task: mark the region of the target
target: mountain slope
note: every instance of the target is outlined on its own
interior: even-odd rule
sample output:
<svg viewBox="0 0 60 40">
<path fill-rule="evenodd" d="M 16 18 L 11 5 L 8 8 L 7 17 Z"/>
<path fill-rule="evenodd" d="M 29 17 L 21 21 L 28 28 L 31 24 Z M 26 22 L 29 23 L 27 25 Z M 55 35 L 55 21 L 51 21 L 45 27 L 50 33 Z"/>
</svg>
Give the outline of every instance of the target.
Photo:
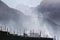
<svg viewBox="0 0 60 40">
<path fill-rule="evenodd" d="M 40 16 L 39 14 L 42 14 L 43 15 L 43 19 L 47 26 L 47 28 L 50 32 L 51 33 L 54 35 L 56 35 L 58 38 L 60 35 L 60 10 L 59 12 L 60 8 L 60 0 L 43 0 L 40 5 L 39 5 L 36 7 L 38 12 L 40 12 L 37 14 Z"/>
<path fill-rule="evenodd" d="M 6 28 L 2 25 L 6 25 L 8 29 L 8 31 L 12 32 L 12 34 L 14 30 L 17 34 L 19 34 L 21 30 L 22 33 L 25 28 L 23 25 L 23 23 L 27 21 L 27 19 L 28 21 L 30 17 L 24 15 L 22 12 L 15 9 L 9 7 L 4 3 L 1 1 L 0 2 L 0 25 L 1 25 L 3 29 L 1 30 L 6 30 L 3 28 Z M 18 30 L 19 33 L 17 33 Z"/>
</svg>

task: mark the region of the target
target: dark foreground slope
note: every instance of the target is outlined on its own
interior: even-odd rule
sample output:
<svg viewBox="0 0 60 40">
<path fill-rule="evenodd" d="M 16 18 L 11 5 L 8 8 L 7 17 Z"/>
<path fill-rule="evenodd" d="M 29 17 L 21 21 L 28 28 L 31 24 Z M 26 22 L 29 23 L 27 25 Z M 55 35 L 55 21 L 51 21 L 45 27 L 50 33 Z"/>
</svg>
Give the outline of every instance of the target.
<svg viewBox="0 0 60 40">
<path fill-rule="evenodd" d="M 11 34 L 8 32 L 6 32 L 0 31 L 0 40 L 54 40 L 51 38 L 40 38 L 42 37 L 38 38 L 30 37 L 19 36 Z"/>
</svg>

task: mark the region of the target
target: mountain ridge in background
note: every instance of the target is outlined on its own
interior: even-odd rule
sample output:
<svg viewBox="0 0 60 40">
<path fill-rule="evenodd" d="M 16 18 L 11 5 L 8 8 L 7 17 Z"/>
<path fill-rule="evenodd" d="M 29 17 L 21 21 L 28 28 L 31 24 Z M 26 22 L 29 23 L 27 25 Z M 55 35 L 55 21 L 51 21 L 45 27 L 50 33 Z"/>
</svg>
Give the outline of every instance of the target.
<svg viewBox="0 0 60 40">
<path fill-rule="evenodd" d="M 57 36 L 57 40 L 58 39 L 60 39 L 58 37 L 60 37 L 60 30 L 59 32 L 60 28 L 60 10 L 59 12 L 60 8 L 60 0 L 43 0 L 40 5 L 39 5 L 36 7 L 38 12 L 38 15 L 41 14 L 43 15 L 44 20 L 47 25 L 47 27 L 51 34 Z"/>
<path fill-rule="evenodd" d="M 6 30 L 3 28 L 6 28 L 2 25 L 6 25 L 9 31 L 13 33 L 14 30 L 16 33 L 17 34 L 19 34 L 21 30 L 21 34 L 25 28 L 23 25 L 23 23 L 29 19 L 29 17 L 24 15 L 22 12 L 15 9 L 11 8 L 4 3 L 5 2 L 0 1 L 0 23 L 3 29 L 1 30 Z M 17 33 L 18 30 L 19 33 Z"/>
</svg>

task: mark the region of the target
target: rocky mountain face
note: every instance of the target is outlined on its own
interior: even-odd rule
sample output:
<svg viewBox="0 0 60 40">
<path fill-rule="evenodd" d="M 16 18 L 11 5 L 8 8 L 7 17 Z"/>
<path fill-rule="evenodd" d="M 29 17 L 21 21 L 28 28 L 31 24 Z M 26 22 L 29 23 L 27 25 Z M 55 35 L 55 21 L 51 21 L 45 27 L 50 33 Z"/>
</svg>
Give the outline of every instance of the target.
<svg viewBox="0 0 60 40">
<path fill-rule="evenodd" d="M 43 15 L 44 22 L 46 23 L 48 30 L 50 30 L 50 33 L 59 37 L 60 33 L 60 10 L 59 12 L 60 8 L 60 0 L 43 0 L 40 5 L 39 4 L 37 8 L 38 14 L 38 15 L 41 14 Z"/>
</svg>

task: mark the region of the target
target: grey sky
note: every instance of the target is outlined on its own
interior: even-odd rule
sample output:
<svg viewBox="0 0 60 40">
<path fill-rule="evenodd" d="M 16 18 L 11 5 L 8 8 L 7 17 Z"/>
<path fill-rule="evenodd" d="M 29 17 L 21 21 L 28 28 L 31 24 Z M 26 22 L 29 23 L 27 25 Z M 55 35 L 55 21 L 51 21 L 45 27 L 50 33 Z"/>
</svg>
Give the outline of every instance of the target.
<svg viewBox="0 0 60 40">
<path fill-rule="evenodd" d="M 17 5 L 22 4 L 23 4 L 30 7 L 36 7 L 39 3 L 40 5 L 41 0 L 8 0 L 10 1 L 6 0 L 1 0 L 11 7 L 15 8 Z"/>
</svg>

